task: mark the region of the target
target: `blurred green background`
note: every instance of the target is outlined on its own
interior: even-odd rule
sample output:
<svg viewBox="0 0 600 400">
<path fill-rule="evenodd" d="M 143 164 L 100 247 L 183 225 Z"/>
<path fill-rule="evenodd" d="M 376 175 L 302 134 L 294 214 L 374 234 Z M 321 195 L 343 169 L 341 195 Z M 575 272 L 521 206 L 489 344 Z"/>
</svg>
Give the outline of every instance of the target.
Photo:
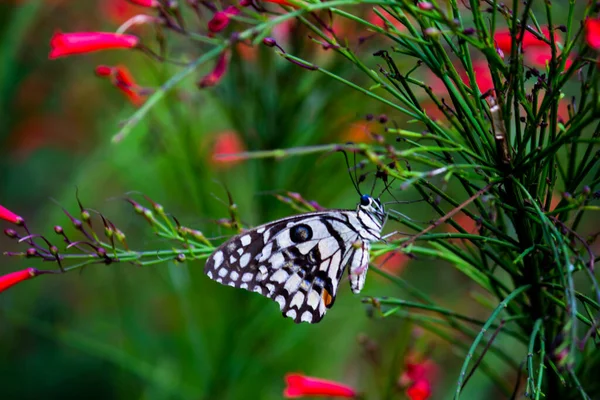
<svg viewBox="0 0 600 400">
<path fill-rule="evenodd" d="M 238 205 L 242 221 L 251 226 L 295 213 L 271 195 L 292 190 L 328 208 L 354 208 L 357 198 L 341 155 L 254 160 L 236 163 L 218 163 L 213 158 L 214 149 L 262 150 L 366 139 L 364 116 L 387 111 L 358 94 L 278 58 L 268 49 L 235 52 L 226 78 L 219 87 L 199 92 L 194 84 L 210 66 L 169 93 L 124 141 L 116 145 L 109 141 L 135 109 L 109 82 L 93 75 L 96 64 L 126 65 L 141 86 L 156 87 L 179 69 L 158 63 L 137 52 L 114 51 L 48 61 L 49 40 L 54 31 L 113 31 L 126 19 L 142 11 L 122 0 L 77 1 L 1 1 L 0 7 L 0 203 L 27 219 L 32 230 L 52 236 L 53 225 L 69 225 L 60 205 L 76 213 L 75 190 L 86 207 L 100 210 L 126 233 L 132 249 L 169 247 L 151 234 L 144 221 L 121 199 L 129 192 L 143 193 L 160 203 L 183 224 L 203 231 L 208 237 L 221 238 L 233 233 L 211 222 L 228 216 L 226 186 Z M 342 381 L 374 395 L 367 398 L 387 398 L 376 389 L 384 381 L 396 381 L 402 373 L 402 361 L 409 352 L 432 358 L 441 367 L 433 389 L 433 398 L 448 397 L 464 354 L 399 318 L 373 318 L 343 282 L 336 304 L 319 325 L 296 324 L 282 317 L 274 303 L 256 294 L 219 285 L 203 276 L 203 260 L 181 264 L 166 263 L 144 268 L 121 264 L 92 266 L 79 273 L 43 277 L 20 285 L 0 295 L 0 384 L 2 398 L 195 399 L 281 399 L 285 373 L 295 372 Z M 469 295 L 471 283 L 448 265 L 421 258 L 393 270 L 446 306 L 475 317 L 488 315 Z M 349 78 L 358 73 L 297 35 L 297 27 L 289 26 L 290 32 L 278 32 L 289 48 Z M 503 398 L 479 370 L 465 390 L 465 398 Z M 404 291 L 371 272 L 363 295 L 404 297 Z M 38 264 L 4 257 L 0 264 L 1 274 Z M 383 359 L 375 366 L 365 354 L 364 335 L 379 347 Z M 426 222 L 432 215 L 420 204 L 401 207 L 404 213 Z M 514 372 L 491 356 L 489 361 L 499 375 L 513 383 Z M 500 343 L 511 355 L 525 356 L 523 350 L 506 339 Z M 2 236 L 1 250 L 18 250 L 15 243 Z M 403 200 L 417 198 L 413 192 L 394 193 Z M 375 122 L 368 127 L 381 133 L 384 129 Z M 150 29 L 135 31 L 151 39 Z M 383 47 L 373 39 L 365 46 Z M 389 115 L 395 122 L 403 122 L 400 115 Z M 176 44 L 184 39 L 168 37 Z M 231 136 L 240 141 L 231 145 Z"/>
</svg>

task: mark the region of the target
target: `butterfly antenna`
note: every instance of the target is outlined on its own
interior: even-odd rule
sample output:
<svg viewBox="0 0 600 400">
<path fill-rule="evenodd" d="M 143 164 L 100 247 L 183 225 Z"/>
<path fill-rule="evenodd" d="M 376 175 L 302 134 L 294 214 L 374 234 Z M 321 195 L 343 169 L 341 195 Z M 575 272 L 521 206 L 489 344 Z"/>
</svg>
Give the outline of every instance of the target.
<svg viewBox="0 0 600 400">
<path fill-rule="evenodd" d="M 355 188 L 359 195 L 361 195 L 360 189 L 357 182 L 358 182 L 358 178 L 355 176 L 353 178 L 347 154 L 345 150 L 340 150 L 344 156 L 347 167 L 348 172 L 350 176 L 350 178 Z M 354 143 L 350 142 L 346 144 L 352 144 Z M 356 169 L 355 171 L 355 175 L 356 175 Z"/>
<path fill-rule="evenodd" d="M 379 196 L 380 198 L 382 194 L 387 191 L 392 197 L 396 202 L 400 202 L 397 199 L 390 190 L 391 185 L 394 183 L 397 178 L 393 178 L 387 183 L 386 183 L 385 187 L 380 194 Z"/>
<path fill-rule="evenodd" d="M 357 171 L 356 152 L 353 152 L 353 161 L 354 169 L 355 179 L 357 183 L 357 190 L 360 196 L 362 193 L 360 190 L 360 183 L 358 179 L 357 172 Z"/>
<path fill-rule="evenodd" d="M 377 180 L 377 174 L 376 172 L 375 179 L 373 181 L 372 187 L 370 193 L 370 194 L 372 198 L 373 194 Z"/>
</svg>

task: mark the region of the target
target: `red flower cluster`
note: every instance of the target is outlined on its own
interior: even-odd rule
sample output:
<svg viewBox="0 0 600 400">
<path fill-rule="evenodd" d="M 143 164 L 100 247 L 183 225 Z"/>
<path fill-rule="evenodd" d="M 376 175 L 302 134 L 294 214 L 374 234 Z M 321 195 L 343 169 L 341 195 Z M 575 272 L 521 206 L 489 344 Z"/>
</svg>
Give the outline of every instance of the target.
<svg viewBox="0 0 600 400">
<path fill-rule="evenodd" d="M 135 106 L 141 106 L 145 100 L 145 96 L 140 93 L 140 88 L 134 80 L 127 68 L 123 66 L 110 67 L 110 66 L 101 65 L 96 67 L 95 71 L 98 76 L 111 78 L 110 79 L 113 85 L 123 92 Z"/>
<path fill-rule="evenodd" d="M 114 49 L 128 49 L 135 48 L 139 43 L 139 38 L 133 35 L 122 34 L 102 32 L 88 32 L 66 33 L 58 32 L 53 35 L 50 42 L 51 50 L 49 54 L 50 59 L 77 54 L 83 54 L 101 50 Z"/>
<path fill-rule="evenodd" d="M 287 385 L 283 394 L 285 398 L 314 397 L 320 396 L 329 397 L 355 398 L 357 395 L 356 391 L 351 387 L 332 381 L 311 377 L 300 374 L 288 374 L 285 378 Z"/>
<path fill-rule="evenodd" d="M 522 43 L 522 50 L 525 56 L 525 61 L 532 66 L 541 68 L 545 67 L 552 58 L 552 49 L 549 43 L 541 39 L 530 31 L 525 31 Z M 510 54 L 512 47 L 512 40 L 513 36 L 509 30 L 505 29 L 495 33 L 494 38 L 497 48 L 504 54 Z M 541 32 L 541 35 L 550 40 L 550 32 L 548 28 L 544 27 Z M 559 44 L 561 39 L 555 30 L 554 35 L 554 41 Z M 565 64 L 568 69 L 572 63 L 572 60 L 568 59 Z"/>
<path fill-rule="evenodd" d="M 401 376 L 399 382 L 401 386 L 406 387 L 406 395 L 411 400 L 427 400 L 431 395 L 431 384 L 438 372 L 438 366 L 429 360 L 424 360 L 419 362 L 407 362 L 405 365 L 405 370 Z"/>
</svg>

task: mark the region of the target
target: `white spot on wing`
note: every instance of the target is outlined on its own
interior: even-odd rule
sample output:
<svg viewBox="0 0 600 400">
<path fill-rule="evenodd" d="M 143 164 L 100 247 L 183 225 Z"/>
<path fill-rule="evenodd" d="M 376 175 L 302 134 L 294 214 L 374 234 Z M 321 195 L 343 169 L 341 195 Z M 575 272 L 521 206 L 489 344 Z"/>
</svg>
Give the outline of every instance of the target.
<svg viewBox="0 0 600 400">
<path fill-rule="evenodd" d="M 239 287 L 243 289 L 247 289 L 248 288 L 248 284 L 246 283 L 241 283 Z"/>
<path fill-rule="evenodd" d="M 270 242 L 263 248 L 258 258 L 259 263 L 260 262 L 263 262 L 268 259 L 271 255 L 273 244 L 274 243 Z"/>
<path fill-rule="evenodd" d="M 230 264 L 235 264 L 237 262 L 237 258 L 235 256 L 231 255 L 229 260 Z"/>
<path fill-rule="evenodd" d="M 218 251 L 213 255 L 214 267 L 216 269 L 218 269 L 221 265 L 223 261 L 223 253 L 222 251 Z"/>
<path fill-rule="evenodd" d="M 283 265 L 285 261 L 283 255 L 280 253 L 274 253 L 270 259 L 271 267 L 274 269 L 279 269 Z"/>
<path fill-rule="evenodd" d="M 287 292 L 291 294 L 297 291 L 300 284 L 302 280 L 297 274 L 292 274 L 288 280 L 286 282 L 284 287 L 287 291 Z M 279 270 L 282 271 L 284 270 Z"/>
<path fill-rule="evenodd" d="M 207 275 L 210 279 L 213 279 L 213 275 L 211 271 L 209 271 L 208 270 Z"/>
<path fill-rule="evenodd" d="M 244 282 L 248 282 L 252 280 L 253 278 L 253 274 L 251 273 L 245 273 L 244 275 L 243 273 L 242 280 Z"/>
<path fill-rule="evenodd" d="M 285 307 L 286 301 L 285 303 L 285 299 L 282 295 L 278 295 L 275 299 L 275 300 L 279 305 L 281 310 Z"/>
<path fill-rule="evenodd" d="M 239 277 L 239 273 L 235 271 L 232 271 L 230 275 L 231 280 L 236 281 L 237 281 Z"/>
<path fill-rule="evenodd" d="M 240 259 L 240 267 L 243 268 L 247 266 L 250 260 L 250 256 L 251 257 L 249 253 L 245 253 Z"/>
<path fill-rule="evenodd" d="M 290 307 L 295 307 L 299 309 L 304 301 L 305 297 L 304 293 L 298 291 L 294 296 L 291 302 Z"/>
<path fill-rule="evenodd" d="M 270 280 L 278 283 L 282 283 L 286 281 L 288 278 L 288 274 L 285 270 L 281 269 L 279 270 L 278 270 L 271 276 Z"/>
<path fill-rule="evenodd" d="M 306 311 L 302 314 L 301 318 L 301 321 L 306 322 L 311 322 L 312 320 L 312 313 L 308 311 Z"/>
<path fill-rule="evenodd" d="M 243 252 L 243 249 L 241 248 L 237 249 L 238 256 L 239 254 L 240 256 Z"/>
<path fill-rule="evenodd" d="M 338 243 L 334 237 L 330 237 L 320 241 L 318 244 L 319 251 L 322 259 L 330 258 L 334 253 L 336 253 L 339 248 Z"/>
<path fill-rule="evenodd" d="M 286 316 L 292 318 L 292 319 L 296 319 L 297 314 L 296 310 L 292 309 L 291 309 L 287 311 Z"/>
<path fill-rule="evenodd" d="M 296 246 L 300 253 L 304 255 L 308 254 L 315 246 L 317 242 L 318 241 L 312 240 L 302 243 L 301 243 Z"/>
<path fill-rule="evenodd" d="M 251 236 L 249 235 L 245 235 L 240 238 L 240 240 L 242 245 L 244 246 L 248 246 L 251 242 Z"/>
<path fill-rule="evenodd" d="M 321 299 L 319 295 L 315 290 L 311 290 L 308 295 L 308 297 L 307 302 L 310 307 L 316 310 Z"/>
<path fill-rule="evenodd" d="M 253 291 L 262 295 L 263 293 L 262 288 L 259 286 L 255 286 L 257 287 L 254 287 Z"/>
<path fill-rule="evenodd" d="M 218 271 L 218 275 L 221 277 L 225 277 L 228 273 L 227 269 L 226 268 L 222 268 Z"/>
<path fill-rule="evenodd" d="M 275 289 L 275 285 L 271 284 L 272 283 L 268 283 L 265 285 L 268 290 L 268 296 L 270 296 L 274 293 Z"/>
</svg>

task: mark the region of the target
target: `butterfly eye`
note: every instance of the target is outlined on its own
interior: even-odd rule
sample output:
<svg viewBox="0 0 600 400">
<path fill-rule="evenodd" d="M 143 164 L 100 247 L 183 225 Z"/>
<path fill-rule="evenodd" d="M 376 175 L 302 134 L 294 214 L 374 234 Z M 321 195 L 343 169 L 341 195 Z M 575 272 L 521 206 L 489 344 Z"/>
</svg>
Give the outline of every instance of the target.
<svg viewBox="0 0 600 400">
<path fill-rule="evenodd" d="M 309 226 L 304 224 L 300 224 L 292 228 L 290 232 L 290 236 L 291 240 L 295 243 L 300 243 L 308 241 L 312 238 L 312 230 Z"/>
<path fill-rule="evenodd" d="M 361 198 L 360 202 L 362 206 L 367 206 L 369 205 L 371 201 L 371 197 L 368 195 L 362 195 Z"/>
</svg>

